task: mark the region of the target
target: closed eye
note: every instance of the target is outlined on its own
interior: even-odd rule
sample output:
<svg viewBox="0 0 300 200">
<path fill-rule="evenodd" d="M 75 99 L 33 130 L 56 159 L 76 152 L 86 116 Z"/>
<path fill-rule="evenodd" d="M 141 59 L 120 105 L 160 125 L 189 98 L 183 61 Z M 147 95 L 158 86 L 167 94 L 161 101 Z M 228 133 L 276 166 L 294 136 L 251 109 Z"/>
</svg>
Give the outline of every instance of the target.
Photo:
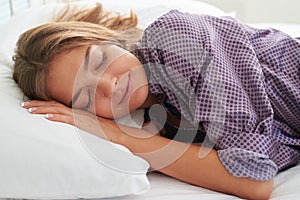
<svg viewBox="0 0 300 200">
<path fill-rule="evenodd" d="M 92 97 L 91 96 L 92 92 L 91 88 L 88 88 L 87 90 L 88 100 L 87 104 L 81 109 L 88 109 L 91 105 Z"/>
<path fill-rule="evenodd" d="M 73 108 L 82 109 L 86 110 L 87 109 L 91 106 L 92 96 L 92 89 L 88 87 L 84 87 L 86 88 L 81 88 L 78 92 L 74 97 L 72 102 L 72 106 Z"/>
<path fill-rule="evenodd" d="M 107 58 L 106 53 L 105 55 L 104 51 L 100 59 L 100 62 L 97 66 L 96 64 L 95 70 L 98 71 L 99 70 L 106 64 Z"/>
</svg>

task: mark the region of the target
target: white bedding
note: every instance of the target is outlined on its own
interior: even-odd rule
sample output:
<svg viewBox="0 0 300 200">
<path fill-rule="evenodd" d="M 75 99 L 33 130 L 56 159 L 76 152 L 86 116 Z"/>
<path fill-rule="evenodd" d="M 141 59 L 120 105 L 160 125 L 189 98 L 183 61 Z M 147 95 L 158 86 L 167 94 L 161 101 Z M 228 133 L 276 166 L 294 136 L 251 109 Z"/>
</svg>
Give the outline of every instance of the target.
<svg viewBox="0 0 300 200">
<path fill-rule="evenodd" d="M 174 200 L 180 200 L 184 199 L 193 200 L 212 200 L 217 199 L 221 200 L 232 199 L 240 199 L 230 195 L 223 194 L 185 183 L 156 172 L 152 172 L 147 175 L 151 186 L 149 190 L 139 195 L 131 195 L 119 197 L 111 197 L 110 200 L 160 200 L 162 199 L 167 200 L 171 199 Z M 271 199 L 274 200 L 293 200 L 300 199 L 300 163 L 298 165 L 286 171 L 284 171 L 278 174 L 275 179 L 275 183 Z M 153 19 L 160 13 L 162 13 L 171 8 L 167 6 L 158 6 L 158 4 L 154 5 L 149 2 L 135 7 L 141 9 L 136 13 L 145 14 L 140 18 L 152 16 Z M 300 36 L 300 24 L 253 24 L 251 25 L 260 28 L 269 27 L 273 27 L 277 29 L 280 29 L 294 37 Z M 0 49 L 8 48 L 8 51 L 12 51 L 10 43 L 17 38 L 8 37 L 7 38 Z M 1 63 L 10 67 L 11 61 L 7 60 L 7 55 L 1 54 L 0 59 Z M 195 13 L 197 9 L 193 4 L 185 5 L 186 11 L 190 10 Z M 206 13 L 212 12 L 212 14 L 221 15 L 217 8 L 210 11 L 210 7 L 206 7 L 207 9 Z M 129 10 L 124 2 L 123 4 L 118 4 L 117 8 L 121 10 Z M 148 24 L 152 19 L 147 18 L 147 21 L 142 21 L 140 25 L 144 26 Z M 183 1 L 178 0 L 174 7 L 178 8 L 183 5 L 178 4 Z M 39 19 L 40 21 L 33 22 L 32 25 L 36 25 L 41 21 L 46 19 L 44 15 L 44 18 Z M 151 6 L 151 11 L 150 9 L 146 15 L 145 13 L 147 6 Z M 14 24 L 16 27 L 24 25 L 21 21 L 20 24 Z M 21 30 L 22 28 L 16 28 L 10 30 Z M 25 19 L 30 21 L 30 17 L 26 16 Z M 6 30 L 2 30 L 6 34 L 10 34 Z M 123 9 L 125 5 L 126 9 Z M 157 0 L 156 3 L 160 1 Z M 109 7 L 109 5 L 105 7 Z"/>
<path fill-rule="evenodd" d="M 149 191 L 143 194 L 137 195 L 132 195 L 124 197 L 118 198 L 110 198 L 110 200 L 175 200 L 184 200 L 182 199 L 191 200 L 236 200 L 241 199 L 234 196 L 228 195 L 187 184 L 159 173 L 154 172 L 149 174 L 148 177 L 150 181 L 151 187 Z M 298 165 L 286 171 L 281 172 L 276 176 L 275 181 L 274 188 L 270 200 L 300 200 L 300 165 Z"/>
</svg>

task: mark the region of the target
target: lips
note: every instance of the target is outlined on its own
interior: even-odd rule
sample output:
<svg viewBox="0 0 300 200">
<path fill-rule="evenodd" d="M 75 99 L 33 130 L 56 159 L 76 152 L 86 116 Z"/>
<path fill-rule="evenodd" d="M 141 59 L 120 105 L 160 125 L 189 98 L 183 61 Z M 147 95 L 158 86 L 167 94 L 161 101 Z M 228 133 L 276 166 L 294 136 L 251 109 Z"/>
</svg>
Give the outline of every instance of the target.
<svg viewBox="0 0 300 200">
<path fill-rule="evenodd" d="M 122 93 L 119 103 L 120 104 L 125 101 L 126 101 L 130 98 L 131 90 L 130 74 L 128 74 L 127 79 L 125 86 L 124 85 L 122 92 L 120 93 Z"/>
</svg>

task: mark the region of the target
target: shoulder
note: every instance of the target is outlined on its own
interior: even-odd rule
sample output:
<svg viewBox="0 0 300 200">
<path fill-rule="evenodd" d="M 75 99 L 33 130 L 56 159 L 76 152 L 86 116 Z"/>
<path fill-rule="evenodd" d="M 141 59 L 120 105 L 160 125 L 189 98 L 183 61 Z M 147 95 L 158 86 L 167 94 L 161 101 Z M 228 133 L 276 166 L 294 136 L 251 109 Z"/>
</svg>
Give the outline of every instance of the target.
<svg viewBox="0 0 300 200">
<path fill-rule="evenodd" d="M 159 48 L 159 46 L 163 44 L 168 46 L 170 43 L 174 43 L 174 41 L 182 40 L 184 37 L 188 37 L 192 35 L 199 35 L 199 31 L 203 30 L 201 24 L 206 20 L 203 18 L 210 17 L 205 15 L 197 14 L 184 13 L 177 10 L 172 10 L 165 14 L 160 17 L 148 26 L 145 30 L 141 41 L 141 45 L 154 48 Z"/>
<path fill-rule="evenodd" d="M 145 29 L 143 39 L 147 41 L 154 41 L 162 39 L 171 38 L 185 37 L 194 38 L 205 40 L 208 36 L 218 32 L 223 34 L 223 30 L 229 30 L 241 28 L 240 27 L 239 23 L 234 19 L 230 17 L 218 17 L 197 13 L 181 12 L 177 10 L 172 10 L 167 13 L 163 15 L 156 20 L 152 23 Z"/>
<path fill-rule="evenodd" d="M 156 20 L 145 29 L 147 30 L 155 28 L 176 28 L 176 27 L 189 24 L 190 21 L 193 21 L 197 19 L 198 18 L 203 18 L 204 16 L 205 15 L 198 14 L 184 13 L 177 10 L 172 10 L 167 13 L 163 15 Z"/>
<path fill-rule="evenodd" d="M 149 25 L 146 29 L 150 29 L 156 27 L 167 27 L 172 28 L 179 26 L 197 26 L 201 25 L 204 26 L 208 24 L 215 25 L 219 24 L 220 23 L 228 24 L 233 23 L 238 23 L 234 18 L 227 16 L 222 17 L 218 17 L 210 15 L 205 14 L 197 13 L 182 12 L 177 10 L 171 10 L 157 19 Z"/>
</svg>

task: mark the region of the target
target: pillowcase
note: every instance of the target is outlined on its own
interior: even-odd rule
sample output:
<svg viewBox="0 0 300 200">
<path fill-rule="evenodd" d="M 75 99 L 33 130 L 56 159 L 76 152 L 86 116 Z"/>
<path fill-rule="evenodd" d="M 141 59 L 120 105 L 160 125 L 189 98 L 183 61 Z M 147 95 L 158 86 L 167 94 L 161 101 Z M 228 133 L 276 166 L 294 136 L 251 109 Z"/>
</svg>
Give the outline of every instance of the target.
<svg viewBox="0 0 300 200">
<path fill-rule="evenodd" d="M 0 198 L 53 199 L 100 198 L 142 193 L 147 191 L 150 185 L 146 175 L 149 165 L 146 161 L 134 155 L 123 146 L 117 145 L 96 137 L 67 124 L 48 121 L 41 115 L 31 115 L 19 105 L 23 100 L 23 94 L 11 77 L 13 63 L 11 59 L 16 42 L 20 34 L 28 29 L 51 20 L 65 5 L 61 4 L 49 4 L 49 5 L 32 8 L 18 14 L 0 26 L 1 31 L 0 36 L 1 43 L 0 48 L 0 119 L 1 123 L 0 130 L 0 156 L 1 160 L 0 171 Z M 140 26 L 145 27 L 158 17 L 173 8 L 177 8 L 214 15 L 226 15 L 225 13 L 214 7 L 204 3 L 188 0 L 181 0 L 165 3 L 160 0 L 142 2 L 135 0 L 102 0 L 104 8 L 111 9 L 124 13 L 128 13 L 130 7 L 140 16 Z M 126 117 L 119 122 L 131 126 L 136 126 L 142 122 L 143 112 L 137 111 L 134 118 L 135 123 Z M 80 6 L 89 6 L 95 4 L 80 2 Z"/>
</svg>

